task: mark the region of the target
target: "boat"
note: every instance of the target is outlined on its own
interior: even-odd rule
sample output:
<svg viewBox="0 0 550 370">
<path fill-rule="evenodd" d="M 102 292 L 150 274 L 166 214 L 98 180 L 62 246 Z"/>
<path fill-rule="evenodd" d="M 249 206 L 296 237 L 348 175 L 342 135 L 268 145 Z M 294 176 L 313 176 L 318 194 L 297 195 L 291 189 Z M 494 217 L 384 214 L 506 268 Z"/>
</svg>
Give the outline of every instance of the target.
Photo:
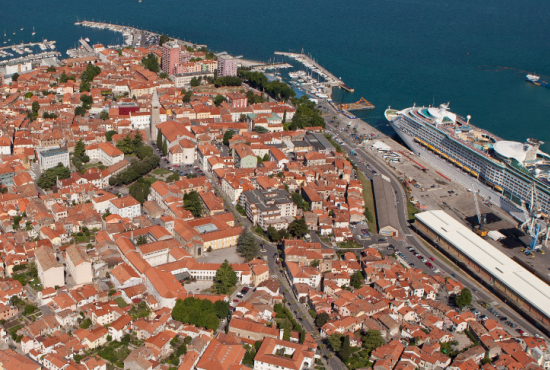
<svg viewBox="0 0 550 370">
<path fill-rule="evenodd" d="M 89 38 L 85 38 L 86 43 L 87 42 L 90 42 L 90 39 Z"/>
<path fill-rule="evenodd" d="M 527 81 L 538 86 L 550 87 L 550 83 L 542 80 L 541 81 L 540 76 L 535 75 L 531 74 L 527 74 L 529 75 L 526 75 L 526 81 Z"/>
<path fill-rule="evenodd" d="M 504 140 L 492 133 L 470 124 L 471 117 L 464 118 L 450 111 L 448 103 L 438 106 L 420 107 L 415 106 L 401 110 L 387 109 L 384 114 L 391 126 L 406 145 L 414 152 L 425 159 L 440 170 L 464 185 L 470 188 L 472 176 L 484 180 L 479 186 L 484 196 L 491 196 L 492 201 L 520 221 L 525 221 L 524 211 L 531 202 L 532 189 L 536 187 L 536 197 L 543 213 L 550 213 L 550 155 L 541 151 L 540 146 L 544 143 L 536 138 L 528 138 L 522 142 Z M 470 177 L 465 177 L 464 171 L 469 172 Z M 494 191 L 496 186 L 503 190 Z M 434 151 L 439 151 L 441 155 Z M 445 159 L 441 158 L 445 154 Z"/>
<path fill-rule="evenodd" d="M 33 25 L 33 32 L 30 34 L 35 35 L 36 33 Z"/>
</svg>

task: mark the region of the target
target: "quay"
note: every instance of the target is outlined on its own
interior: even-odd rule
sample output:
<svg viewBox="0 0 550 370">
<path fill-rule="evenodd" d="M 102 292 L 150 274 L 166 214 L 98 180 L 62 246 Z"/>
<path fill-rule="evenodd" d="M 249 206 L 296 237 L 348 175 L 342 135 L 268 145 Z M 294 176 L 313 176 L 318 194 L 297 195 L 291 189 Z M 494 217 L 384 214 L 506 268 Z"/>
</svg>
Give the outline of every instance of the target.
<svg viewBox="0 0 550 370">
<path fill-rule="evenodd" d="M 273 63 L 269 64 L 269 63 L 253 65 L 249 66 L 255 71 L 260 71 L 260 72 L 273 69 L 275 70 L 280 69 L 292 68 L 293 66 L 292 65 L 288 63 L 281 62 L 279 63 Z"/>
<path fill-rule="evenodd" d="M 364 98 L 362 97 L 360 100 L 354 103 L 344 103 L 340 105 L 341 109 L 343 109 L 349 111 L 360 110 L 373 109 L 376 107 L 375 106 Z"/>
<path fill-rule="evenodd" d="M 56 41 L 42 41 L 44 42 L 39 42 L 23 43 L 21 44 L 4 46 L 0 47 L 0 50 L 8 50 L 14 48 L 21 48 L 37 46 L 43 45 L 45 43 L 48 45 L 52 45 L 56 43 Z"/>
<path fill-rule="evenodd" d="M 80 44 L 89 52 L 92 53 L 94 52 L 93 48 L 89 45 L 87 41 L 81 38 L 79 40 Z"/>
<path fill-rule="evenodd" d="M 80 22 L 78 21 L 73 24 L 80 25 L 86 27 L 100 29 L 106 29 L 115 32 L 119 32 L 125 34 L 131 34 L 133 37 L 132 47 L 133 45 L 134 47 L 143 45 L 143 35 L 146 35 L 156 37 L 160 37 L 162 34 L 129 26 L 118 25 L 102 22 L 87 21 L 85 20 Z M 187 41 L 170 37 L 172 39 L 182 46 L 197 47 L 197 48 L 208 47 L 204 44 L 197 44 Z M 141 39 L 141 45 L 136 45 L 136 41 L 138 38 Z"/>
<path fill-rule="evenodd" d="M 2 66 L 13 63 L 20 63 L 29 62 L 42 59 L 53 57 L 57 57 L 61 56 L 61 53 L 56 51 L 49 51 L 44 53 L 34 54 L 22 57 L 6 60 L 4 60 L 0 61 L 0 66 Z"/>
<path fill-rule="evenodd" d="M 275 54 L 289 57 L 298 61 L 305 65 L 308 68 L 317 73 L 325 79 L 327 84 L 333 87 L 341 87 L 346 86 L 347 90 L 352 90 L 344 84 L 344 82 L 339 79 L 323 67 L 318 63 L 308 56 L 302 53 L 298 53 L 284 52 L 275 51 Z"/>
</svg>

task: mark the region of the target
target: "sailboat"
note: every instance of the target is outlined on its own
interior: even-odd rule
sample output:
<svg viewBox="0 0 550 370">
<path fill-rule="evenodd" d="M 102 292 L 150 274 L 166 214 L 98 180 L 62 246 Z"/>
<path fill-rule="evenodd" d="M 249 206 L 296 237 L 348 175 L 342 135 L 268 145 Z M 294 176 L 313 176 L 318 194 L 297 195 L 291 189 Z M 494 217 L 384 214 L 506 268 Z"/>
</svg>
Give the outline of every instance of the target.
<svg viewBox="0 0 550 370">
<path fill-rule="evenodd" d="M 25 28 L 21 27 L 21 31 L 23 31 L 23 29 Z"/>
<path fill-rule="evenodd" d="M 33 35 L 37 34 L 36 33 L 34 29 L 34 25 L 33 28 L 32 36 Z"/>
</svg>

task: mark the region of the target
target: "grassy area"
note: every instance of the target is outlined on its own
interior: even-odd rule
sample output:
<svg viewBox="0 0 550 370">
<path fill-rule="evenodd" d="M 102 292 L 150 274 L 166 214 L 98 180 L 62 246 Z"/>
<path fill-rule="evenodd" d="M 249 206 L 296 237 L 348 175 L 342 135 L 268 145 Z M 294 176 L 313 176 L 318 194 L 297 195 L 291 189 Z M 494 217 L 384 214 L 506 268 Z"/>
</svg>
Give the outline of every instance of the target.
<svg viewBox="0 0 550 370">
<path fill-rule="evenodd" d="M 119 297 L 118 297 L 114 299 L 117 303 L 120 308 L 124 308 L 124 307 L 128 306 L 128 305 L 124 300 L 123 298 Z"/>
<path fill-rule="evenodd" d="M 338 244 L 338 248 L 343 249 L 360 248 L 364 247 L 362 245 L 354 241 L 350 240 Z"/>
<path fill-rule="evenodd" d="M 152 184 L 157 181 L 159 181 L 155 176 L 147 175 L 143 177 L 145 181 L 147 181 L 151 184 Z"/>
<path fill-rule="evenodd" d="M 159 175 L 164 175 L 171 174 L 172 172 L 166 169 L 162 168 L 158 168 L 151 172 L 154 174 Z"/>
<path fill-rule="evenodd" d="M 343 153 L 343 151 L 339 144 L 337 143 L 332 139 L 332 135 L 325 135 L 325 136 L 329 141 L 336 149 L 337 152 L 339 153 Z"/>
<path fill-rule="evenodd" d="M 128 346 L 124 346 L 121 342 L 113 341 L 108 343 L 106 347 L 98 351 L 98 355 L 104 359 L 114 364 L 119 367 L 124 367 L 123 362 L 126 357 L 130 354 L 131 350 Z"/>
<path fill-rule="evenodd" d="M 419 213 L 420 211 L 409 201 L 407 201 L 407 207 L 408 217 L 409 221 L 414 221 L 415 219 L 415 214 Z"/>
<path fill-rule="evenodd" d="M 369 231 L 374 231 L 378 230 L 377 227 L 377 222 L 375 212 L 375 206 L 372 185 L 371 181 L 365 176 L 362 172 L 358 171 L 358 178 L 361 182 L 363 187 L 363 194 L 367 216 L 369 223 Z"/>
</svg>

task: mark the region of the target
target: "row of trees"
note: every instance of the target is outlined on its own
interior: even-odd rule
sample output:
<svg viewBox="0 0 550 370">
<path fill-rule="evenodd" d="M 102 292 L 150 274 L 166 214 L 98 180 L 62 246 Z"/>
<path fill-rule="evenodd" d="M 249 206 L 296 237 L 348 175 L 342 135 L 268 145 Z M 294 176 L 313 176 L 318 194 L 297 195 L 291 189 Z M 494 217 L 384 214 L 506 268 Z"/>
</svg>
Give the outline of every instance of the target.
<svg viewBox="0 0 550 370">
<path fill-rule="evenodd" d="M 154 155 L 150 155 L 139 161 L 132 162 L 130 166 L 124 171 L 109 179 L 109 184 L 112 186 L 117 186 L 125 184 L 128 184 L 145 175 L 155 168 L 159 165 L 160 161 L 159 157 Z"/>
<path fill-rule="evenodd" d="M 276 230 L 273 226 L 269 226 L 267 230 L 267 235 L 272 242 L 279 242 L 283 239 L 288 239 L 290 236 L 300 238 L 309 232 L 307 225 L 304 218 L 292 220 L 287 229 Z"/>
<path fill-rule="evenodd" d="M 116 147 L 120 150 L 126 155 L 136 154 L 137 155 L 141 148 L 144 147 L 143 142 L 143 137 L 140 131 L 136 130 L 133 139 L 129 134 L 125 136 L 122 140 L 117 140 Z M 148 147 L 151 149 L 153 148 Z"/>
<path fill-rule="evenodd" d="M 157 146 L 163 153 L 166 156 L 168 153 L 168 148 L 166 138 L 163 142 L 162 137 L 162 133 L 160 129 L 158 129 L 157 132 L 157 141 L 156 139 Z"/>
<path fill-rule="evenodd" d="M 220 77 L 216 78 L 215 82 L 215 86 L 217 87 L 228 86 L 241 86 L 242 84 L 242 79 L 236 76 L 227 76 L 225 77 Z"/>
<path fill-rule="evenodd" d="M 310 100 L 307 95 L 303 95 L 302 97 L 298 98 L 293 98 L 292 103 L 296 108 L 296 112 L 291 122 L 285 123 L 285 129 L 290 130 L 295 130 L 300 128 L 309 127 L 325 127 L 325 122 L 321 115 L 319 110 L 316 107 L 314 102 Z"/>
<path fill-rule="evenodd" d="M 255 72 L 239 69 L 238 75 L 250 85 L 262 91 L 268 92 L 273 98 L 278 99 L 285 101 L 291 98 L 295 97 L 296 94 L 294 90 L 285 83 L 278 80 L 276 80 L 269 82 L 267 78 L 263 73 L 259 72 Z"/>
<path fill-rule="evenodd" d="M 83 169 L 83 163 L 88 163 L 90 160 L 89 156 L 86 155 L 85 150 L 86 152 L 85 145 L 82 139 L 80 139 L 76 144 L 72 158 L 72 162 L 78 171 L 82 171 Z"/>
<path fill-rule="evenodd" d="M 219 325 L 219 320 L 228 316 L 230 312 L 229 303 L 222 300 L 217 301 L 214 303 L 207 299 L 202 300 L 191 297 L 184 300 L 178 299 L 172 311 L 172 318 L 183 323 L 193 324 L 199 327 L 203 327 L 209 329 L 216 330 Z"/>
<path fill-rule="evenodd" d="M 62 163 L 58 163 L 58 165 L 52 168 L 48 169 L 41 174 L 36 184 L 43 189 L 49 189 L 53 187 L 56 183 L 57 179 L 61 180 L 70 177 L 71 172 L 69 168 L 65 167 Z"/>
</svg>

